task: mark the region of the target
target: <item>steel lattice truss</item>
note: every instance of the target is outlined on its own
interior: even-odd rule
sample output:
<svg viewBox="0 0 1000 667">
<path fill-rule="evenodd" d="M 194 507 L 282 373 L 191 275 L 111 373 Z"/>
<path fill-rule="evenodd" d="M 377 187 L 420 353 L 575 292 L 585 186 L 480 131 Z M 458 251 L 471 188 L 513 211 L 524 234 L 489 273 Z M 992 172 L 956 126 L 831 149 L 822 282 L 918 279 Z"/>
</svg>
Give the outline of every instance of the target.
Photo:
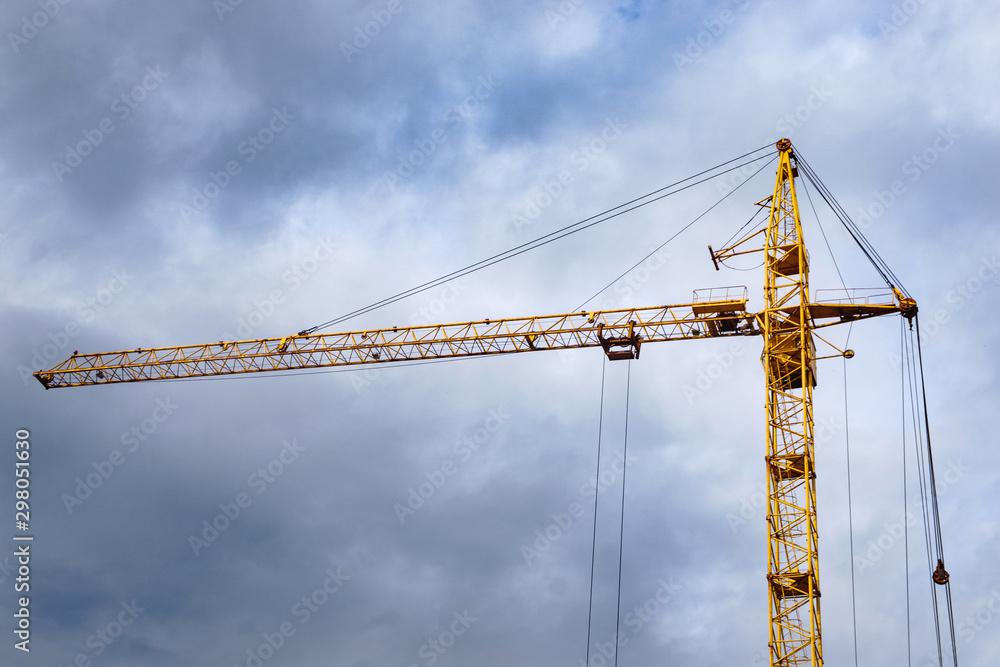
<svg viewBox="0 0 1000 667">
<path fill-rule="evenodd" d="M 642 343 L 694 338 L 760 334 L 754 316 L 745 313 L 746 297 L 744 289 L 741 297 L 687 304 L 424 326 L 296 336 L 173 347 L 165 347 L 94 354 L 77 354 L 50 370 L 34 373 L 47 388 L 328 367 L 601 346 L 613 358 L 636 358 Z"/>
<path fill-rule="evenodd" d="M 812 389 L 815 384 L 814 362 L 815 352 L 808 314 L 808 259 L 803 241 L 794 189 L 791 150 L 781 151 L 765 246 L 766 264 L 764 331 L 765 340 L 764 363 L 767 379 L 768 415 L 769 566 L 768 570 L 771 616 L 771 661 L 773 665 L 822 665 L 822 655 L 813 436 Z"/>
</svg>

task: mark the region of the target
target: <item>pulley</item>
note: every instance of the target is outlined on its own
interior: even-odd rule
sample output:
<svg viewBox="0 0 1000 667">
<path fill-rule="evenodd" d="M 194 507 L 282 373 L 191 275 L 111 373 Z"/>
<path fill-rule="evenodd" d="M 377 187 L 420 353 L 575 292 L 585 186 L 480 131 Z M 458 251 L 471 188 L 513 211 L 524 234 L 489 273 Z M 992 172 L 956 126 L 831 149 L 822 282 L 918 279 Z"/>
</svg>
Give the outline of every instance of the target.
<svg viewBox="0 0 1000 667">
<path fill-rule="evenodd" d="M 936 568 L 932 575 L 932 578 L 935 583 L 939 585 L 944 585 L 948 583 L 950 578 L 949 573 L 944 569 L 943 559 L 938 559 Z"/>
</svg>

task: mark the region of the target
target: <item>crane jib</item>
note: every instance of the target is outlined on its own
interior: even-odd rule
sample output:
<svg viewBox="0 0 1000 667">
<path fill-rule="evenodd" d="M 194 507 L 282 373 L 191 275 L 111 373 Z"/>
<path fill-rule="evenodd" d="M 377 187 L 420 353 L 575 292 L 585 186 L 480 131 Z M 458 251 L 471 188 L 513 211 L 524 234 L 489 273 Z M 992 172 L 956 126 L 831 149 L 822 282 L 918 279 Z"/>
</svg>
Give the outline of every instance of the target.
<svg viewBox="0 0 1000 667">
<path fill-rule="evenodd" d="M 746 295 L 731 296 L 734 290 L 743 292 L 745 287 L 699 290 L 691 304 L 520 318 L 324 334 L 314 334 L 174 347 L 146 348 L 98 354 L 76 354 L 55 367 L 33 374 L 47 388 L 200 377 L 403 361 L 589 347 L 601 347 L 611 360 L 638 358 L 641 344 L 684 339 L 761 335 L 760 314 L 746 313 Z M 817 327 L 822 319 L 835 319 L 834 323 L 906 310 L 888 294 L 874 304 L 872 297 L 838 299 L 809 305 Z"/>
<path fill-rule="evenodd" d="M 34 374 L 46 388 L 340 366 L 587 347 L 602 347 L 611 359 L 636 357 L 641 343 L 683 339 L 760 334 L 755 315 L 745 313 L 746 297 L 688 304 L 446 324 L 326 334 L 317 334 L 173 347 L 149 348 L 97 354 L 77 354 L 55 367 Z"/>
</svg>

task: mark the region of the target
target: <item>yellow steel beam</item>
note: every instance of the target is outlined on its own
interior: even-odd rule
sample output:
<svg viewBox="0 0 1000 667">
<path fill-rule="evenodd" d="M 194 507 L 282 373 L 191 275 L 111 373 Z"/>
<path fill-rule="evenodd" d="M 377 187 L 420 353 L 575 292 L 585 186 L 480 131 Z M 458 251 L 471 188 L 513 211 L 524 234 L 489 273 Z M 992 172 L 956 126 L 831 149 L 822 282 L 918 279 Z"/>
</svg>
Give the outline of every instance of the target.
<svg viewBox="0 0 1000 667">
<path fill-rule="evenodd" d="M 637 358 L 642 343 L 695 338 L 759 334 L 755 315 L 745 313 L 746 295 L 739 299 L 722 298 L 717 302 L 701 300 L 687 304 L 469 322 L 460 323 L 295 336 L 172 347 L 147 348 L 95 354 L 76 354 L 53 368 L 36 372 L 35 377 L 47 388 L 198 377 L 454 357 L 601 346 L 611 359 Z"/>
<path fill-rule="evenodd" d="M 796 173 L 790 141 L 779 141 L 779 163 L 765 243 L 765 309 L 762 319 L 764 350 L 762 359 L 767 379 L 768 551 L 768 576 L 770 596 L 770 653 L 772 666 L 808 665 L 818 667 L 823 665 L 817 539 L 812 396 L 815 376 L 808 279 L 809 260 L 804 246 L 794 183 Z M 874 311 L 845 310 L 834 306 L 816 314 L 841 319 L 875 315 Z"/>
</svg>

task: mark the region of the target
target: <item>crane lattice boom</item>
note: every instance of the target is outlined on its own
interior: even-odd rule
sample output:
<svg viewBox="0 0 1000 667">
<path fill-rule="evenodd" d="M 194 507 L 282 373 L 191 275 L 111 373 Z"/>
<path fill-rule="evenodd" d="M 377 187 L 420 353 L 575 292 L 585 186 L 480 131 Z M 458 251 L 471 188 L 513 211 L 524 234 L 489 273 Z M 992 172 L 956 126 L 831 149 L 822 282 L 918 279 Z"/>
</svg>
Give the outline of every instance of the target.
<svg viewBox="0 0 1000 667">
<path fill-rule="evenodd" d="M 324 334 L 317 334 L 173 347 L 165 347 L 93 354 L 76 354 L 56 367 L 34 374 L 48 388 L 340 366 L 602 346 L 612 359 L 638 358 L 641 343 L 693 338 L 752 335 L 760 334 L 755 317 L 746 313 L 746 287 L 714 290 L 705 295 L 696 294 L 694 303 L 687 304 L 469 322 Z"/>
<path fill-rule="evenodd" d="M 731 287 L 696 291 L 692 303 L 686 304 L 481 321 L 324 334 L 316 334 L 170 347 L 147 348 L 92 354 L 75 354 L 55 367 L 33 373 L 46 388 L 55 388 L 166 379 L 175 379 L 417 360 L 591 347 L 602 347 L 611 359 L 637 358 L 642 343 L 684 339 L 760 335 L 760 314 L 746 313 L 746 287 Z M 855 319 L 900 311 L 891 293 L 885 292 L 877 301 L 866 295 L 861 303 L 852 297 L 813 305 L 824 318 Z"/>
</svg>

